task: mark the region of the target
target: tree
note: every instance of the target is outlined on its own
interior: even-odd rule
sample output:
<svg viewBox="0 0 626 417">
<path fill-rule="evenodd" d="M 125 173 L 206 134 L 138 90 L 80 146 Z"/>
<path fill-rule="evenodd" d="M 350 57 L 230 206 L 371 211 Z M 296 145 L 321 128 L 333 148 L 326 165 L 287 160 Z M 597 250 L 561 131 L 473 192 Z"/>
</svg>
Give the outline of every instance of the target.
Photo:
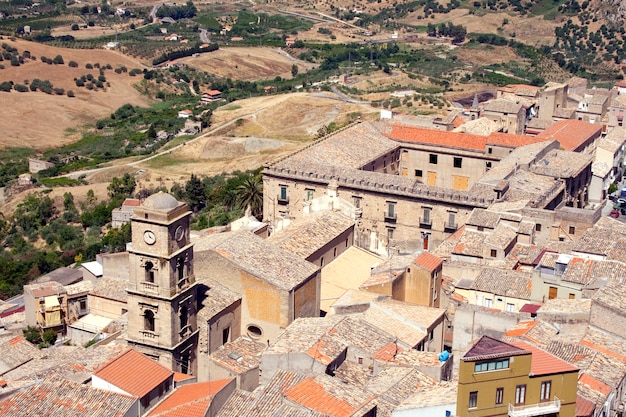
<svg viewBox="0 0 626 417">
<path fill-rule="evenodd" d="M 245 178 L 242 184 L 237 187 L 237 204 L 239 208 L 245 210 L 249 207 L 253 216 L 258 217 L 262 215 L 263 201 L 263 187 L 262 178 L 260 174 L 252 175 Z"/>
<path fill-rule="evenodd" d="M 108 193 L 111 198 L 120 197 L 127 197 L 131 196 L 134 191 L 136 186 L 136 182 L 135 178 L 128 173 L 125 173 L 122 178 L 114 177 L 108 187 L 107 186 Z"/>
<path fill-rule="evenodd" d="M 52 329 L 48 329 L 43 332 L 43 340 L 42 347 L 46 347 L 54 345 L 56 341 L 57 337 L 57 333 Z"/>
<path fill-rule="evenodd" d="M 295 64 L 293 64 L 291 70 L 292 77 L 296 77 L 298 73 L 298 66 Z"/>
<path fill-rule="evenodd" d="M 75 24 L 72 24 L 71 29 L 73 31 L 78 31 L 79 29 L 79 25 L 77 23 L 73 23 Z"/>
<path fill-rule="evenodd" d="M 194 212 L 198 211 L 198 210 L 203 208 L 206 204 L 206 195 L 204 186 L 202 182 L 196 175 L 192 174 L 189 180 L 185 185 L 185 200 L 190 206 Z"/>
<path fill-rule="evenodd" d="M 22 330 L 23 332 L 24 338 L 28 341 L 33 344 L 38 344 L 42 342 L 42 336 L 39 328 L 32 326 L 28 325 L 27 328 Z"/>
<path fill-rule="evenodd" d="M 57 55 L 53 60 L 53 63 L 56 64 L 64 64 L 64 61 L 62 56 L 61 55 Z"/>
</svg>

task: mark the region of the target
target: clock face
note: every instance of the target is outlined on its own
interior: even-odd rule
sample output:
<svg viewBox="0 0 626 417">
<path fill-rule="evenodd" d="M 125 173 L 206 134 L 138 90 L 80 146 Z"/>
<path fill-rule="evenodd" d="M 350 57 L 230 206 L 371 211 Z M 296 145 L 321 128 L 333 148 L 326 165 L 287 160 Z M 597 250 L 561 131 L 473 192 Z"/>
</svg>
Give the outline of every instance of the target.
<svg viewBox="0 0 626 417">
<path fill-rule="evenodd" d="M 156 236 L 153 231 L 147 230 L 144 233 L 144 241 L 149 245 L 151 245 L 155 243 L 156 241 Z"/>
<path fill-rule="evenodd" d="M 175 239 L 178 241 L 182 240 L 184 236 L 184 230 L 182 226 L 178 226 L 175 231 Z"/>
</svg>

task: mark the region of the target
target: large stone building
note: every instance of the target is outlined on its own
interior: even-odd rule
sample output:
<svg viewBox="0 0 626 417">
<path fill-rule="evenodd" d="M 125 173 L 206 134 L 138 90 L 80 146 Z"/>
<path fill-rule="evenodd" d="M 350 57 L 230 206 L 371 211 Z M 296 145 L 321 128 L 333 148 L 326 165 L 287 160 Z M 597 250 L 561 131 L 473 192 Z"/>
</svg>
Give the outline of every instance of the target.
<svg viewBox="0 0 626 417">
<path fill-rule="evenodd" d="M 489 207 L 495 203 L 515 203 L 518 209 L 527 208 L 552 211 L 567 207 L 586 207 L 588 199 L 587 188 L 591 178 L 591 156 L 560 150 L 559 142 L 542 138 L 496 133 L 484 136 L 380 123 L 361 122 L 335 133 L 291 155 L 266 165 L 264 172 L 264 216 L 273 228 L 286 219 L 298 219 L 307 214 L 310 201 L 330 193 L 353 208 L 356 224 L 354 235 L 356 245 L 384 255 L 391 249 L 401 252 L 411 252 L 424 248 L 424 241 L 429 239 L 434 247 L 464 224 L 472 209 Z"/>
</svg>

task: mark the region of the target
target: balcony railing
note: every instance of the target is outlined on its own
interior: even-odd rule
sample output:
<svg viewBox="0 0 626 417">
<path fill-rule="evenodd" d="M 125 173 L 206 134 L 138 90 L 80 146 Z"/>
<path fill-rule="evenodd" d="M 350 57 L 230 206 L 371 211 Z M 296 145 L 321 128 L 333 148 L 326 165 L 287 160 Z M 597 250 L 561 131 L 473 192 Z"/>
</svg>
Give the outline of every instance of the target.
<svg viewBox="0 0 626 417">
<path fill-rule="evenodd" d="M 386 212 L 384 216 L 384 218 L 385 222 L 389 222 L 394 223 L 397 221 L 397 215 L 396 213 L 392 213 Z"/>
<path fill-rule="evenodd" d="M 447 232 L 453 232 L 457 230 L 458 228 L 458 224 L 455 222 L 452 223 L 448 222 L 444 222 L 444 231 Z"/>
<path fill-rule="evenodd" d="M 159 287 L 157 283 L 146 281 L 142 281 L 141 284 L 142 290 L 146 292 L 158 293 Z"/>
<path fill-rule="evenodd" d="M 431 229 L 432 227 L 432 220 L 429 218 L 421 218 L 421 216 L 419 220 L 420 224 L 421 229 L 422 228 Z"/>
<path fill-rule="evenodd" d="M 277 200 L 278 204 L 282 205 L 286 205 L 289 204 L 289 197 L 287 196 L 282 196 L 278 195 L 277 198 Z"/>
<path fill-rule="evenodd" d="M 508 414 L 509 417 L 530 417 L 556 413 L 560 413 L 560 399 L 555 396 L 553 401 L 543 402 L 529 405 L 525 405 L 515 406 L 509 403 Z"/>
</svg>

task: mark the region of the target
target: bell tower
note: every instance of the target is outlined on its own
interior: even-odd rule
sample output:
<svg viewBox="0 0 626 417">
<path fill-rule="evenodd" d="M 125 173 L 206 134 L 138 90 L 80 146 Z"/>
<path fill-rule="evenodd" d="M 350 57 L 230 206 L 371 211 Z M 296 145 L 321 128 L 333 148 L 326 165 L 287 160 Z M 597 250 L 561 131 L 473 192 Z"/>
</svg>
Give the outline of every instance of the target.
<svg viewBox="0 0 626 417">
<path fill-rule="evenodd" d="M 132 240 L 132 247 L 129 251 L 129 261 L 130 275 L 128 289 L 128 328 L 127 339 L 130 345 L 141 352 L 156 359 L 165 366 L 175 371 L 190 374 L 197 374 L 197 349 L 198 333 L 197 320 L 198 298 L 193 266 L 193 246 L 190 242 L 189 231 L 191 213 L 185 203 L 177 201 L 174 197 L 166 193 L 160 192 L 147 198 L 141 206 L 137 207 L 131 220 Z"/>
</svg>

